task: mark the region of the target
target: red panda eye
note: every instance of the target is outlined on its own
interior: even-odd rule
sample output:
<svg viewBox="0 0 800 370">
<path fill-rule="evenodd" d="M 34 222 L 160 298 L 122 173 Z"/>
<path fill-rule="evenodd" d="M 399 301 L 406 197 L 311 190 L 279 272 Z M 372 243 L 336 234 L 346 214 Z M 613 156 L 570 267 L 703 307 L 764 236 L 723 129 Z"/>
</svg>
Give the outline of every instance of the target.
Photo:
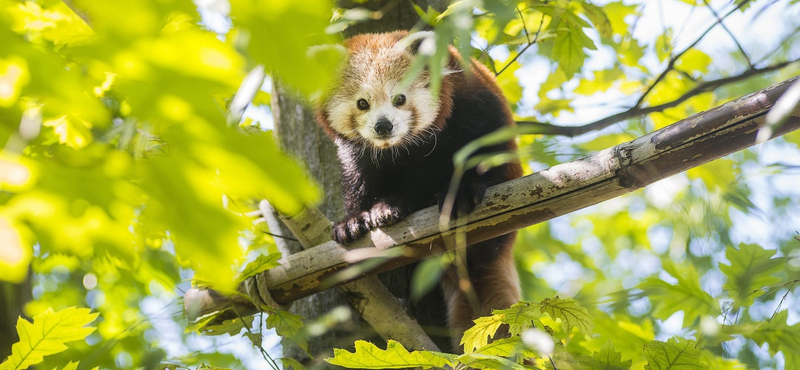
<svg viewBox="0 0 800 370">
<path fill-rule="evenodd" d="M 370 107 L 368 102 L 364 99 L 359 99 L 357 102 L 357 106 L 359 110 L 368 110 L 369 108 Z"/>
<path fill-rule="evenodd" d="M 406 97 L 402 94 L 400 94 L 395 96 L 393 103 L 396 106 L 402 106 L 406 101 Z"/>
</svg>

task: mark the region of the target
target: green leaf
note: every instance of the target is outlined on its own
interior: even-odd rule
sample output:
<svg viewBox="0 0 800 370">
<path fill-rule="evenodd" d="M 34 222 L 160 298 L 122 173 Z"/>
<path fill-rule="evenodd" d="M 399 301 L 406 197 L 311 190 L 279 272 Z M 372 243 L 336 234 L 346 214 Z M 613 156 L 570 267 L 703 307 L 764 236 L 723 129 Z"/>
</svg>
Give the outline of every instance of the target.
<svg viewBox="0 0 800 370">
<path fill-rule="evenodd" d="M 513 336 L 508 338 L 497 339 L 473 352 L 475 354 L 479 354 L 504 357 L 508 358 L 513 356 L 520 355 L 524 357 L 533 357 L 537 354 L 533 352 L 524 344 L 519 336 Z"/>
<path fill-rule="evenodd" d="M 247 264 L 238 277 L 236 282 L 241 282 L 264 271 L 274 268 L 280 265 L 278 261 L 281 257 L 281 253 L 277 252 L 278 253 L 271 253 L 267 255 L 260 255 L 253 261 Z"/>
<path fill-rule="evenodd" d="M 499 65 L 498 69 L 508 65 L 508 66 L 503 72 L 503 73 L 497 76 L 497 82 L 500 87 L 503 94 L 511 105 L 512 107 L 516 107 L 522 98 L 522 87 L 515 73 L 521 66 L 518 61 L 515 61 L 509 65 L 508 64 L 515 58 L 517 54 L 516 52 L 512 52 L 506 60 L 497 64 Z"/>
<path fill-rule="evenodd" d="M 292 358 L 288 358 L 284 357 L 286 358 L 281 358 L 280 360 L 284 368 L 284 369 L 299 370 L 304 370 L 306 369 L 304 365 L 297 360 Z"/>
<path fill-rule="evenodd" d="M 491 337 L 492 339 L 502 323 L 502 316 L 496 314 L 491 316 L 481 317 L 474 320 L 475 325 L 469 329 L 466 330 L 460 342 L 464 349 L 464 352 L 468 354 L 473 352 L 477 348 L 485 347 Z"/>
<path fill-rule="evenodd" d="M 752 304 L 755 298 L 765 293 L 760 289 L 781 281 L 774 274 L 782 270 L 786 262 L 786 257 L 772 258 L 776 255 L 776 250 L 766 250 L 756 244 L 747 244 L 741 243 L 738 249 L 731 247 L 726 248 L 726 257 L 731 265 L 719 264 L 720 270 L 728 277 L 724 287 L 735 300 L 738 305 L 745 306 Z"/>
<path fill-rule="evenodd" d="M 687 327 L 691 325 L 702 316 L 707 315 L 716 316 L 719 312 L 719 306 L 716 300 L 703 290 L 699 284 L 700 279 L 694 266 L 686 265 L 679 269 L 673 263 L 665 263 L 663 267 L 665 271 L 677 279 L 677 283 L 673 285 L 657 278 L 653 277 L 640 284 L 639 288 L 645 291 L 655 306 L 652 316 L 662 319 L 666 319 L 676 312 L 682 310 L 684 314 L 683 326 Z"/>
<path fill-rule="evenodd" d="M 770 321 L 734 326 L 730 329 L 731 333 L 740 334 L 747 338 L 751 339 L 761 346 L 767 343 L 769 351 L 772 355 L 776 355 L 779 351 L 784 353 L 786 360 L 786 369 L 800 369 L 800 331 L 800 322 L 790 326 L 787 323 L 789 312 L 785 310 L 776 314 Z"/>
<path fill-rule="evenodd" d="M 429 258 L 418 264 L 414 271 L 411 283 L 411 296 L 417 298 L 422 297 L 432 290 L 440 280 L 444 270 L 442 258 L 447 258 L 446 256 Z"/>
<path fill-rule="evenodd" d="M 612 29 L 610 21 L 604 10 L 600 7 L 587 2 L 580 4 L 583 6 L 586 15 L 595 27 L 599 33 L 603 37 L 612 37 Z"/>
<path fill-rule="evenodd" d="M 83 339 L 96 330 L 94 327 L 84 327 L 98 317 L 97 313 L 92 314 L 90 309 L 70 307 L 56 312 L 49 308 L 44 312 L 34 317 L 32 323 L 19 317 L 17 323 L 17 331 L 21 341 L 12 345 L 12 354 L 0 366 L 0 370 L 17 370 L 25 369 L 42 361 L 43 357 L 64 351 L 68 348 L 65 343 Z"/>
<path fill-rule="evenodd" d="M 265 2 L 250 0 L 232 0 L 231 5 L 231 15 L 234 27 L 240 27 L 249 34 L 248 52 L 256 62 L 264 64 L 272 73 L 291 86 L 303 93 L 308 95 L 324 88 L 331 82 L 340 61 L 344 55 L 339 48 L 332 46 L 338 41 L 338 37 L 325 33 L 326 28 L 330 25 L 331 9 L 332 4 L 326 0 L 309 0 L 305 1 L 279 0 Z"/>
<path fill-rule="evenodd" d="M 559 29 L 560 35 L 554 39 L 553 51 L 552 59 L 558 61 L 560 69 L 562 69 L 568 79 L 573 77 L 582 67 L 587 55 L 583 49 L 586 48 L 593 50 L 597 49 L 591 39 L 579 28 L 570 28 L 564 27 Z"/>
<path fill-rule="evenodd" d="M 198 331 L 205 335 L 222 335 L 226 334 L 231 336 L 238 335 L 246 327 L 251 327 L 256 316 L 237 317 L 237 313 L 230 310 L 224 310 L 203 318 L 191 325 L 187 326 L 187 331 Z M 220 316 L 229 317 L 233 316 L 233 318 L 220 321 L 214 318 Z"/>
<path fill-rule="evenodd" d="M 455 356 L 437 352 L 425 351 L 416 351 L 410 352 L 398 342 L 391 340 L 388 341 L 386 350 L 382 350 L 371 343 L 361 340 L 355 341 L 355 352 L 351 352 L 341 349 L 334 349 L 334 357 L 326 360 L 329 364 L 350 368 L 373 369 L 399 369 L 419 367 L 426 369 L 434 367 L 443 367 L 447 365 L 453 366 L 453 359 Z"/>
<path fill-rule="evenodd" d="M 655 44 L 655 50 L 659 61 L 663 62 L 669 58 L 672 54 L 672 46 L 671 42 L 672 34 L 672 29 L 667 29 L 664 33 L 657 38 Z"/>
<path fill-rule="evenodd" d="M 712 61 L 711 57 L 698 49 L 692 48 L 685 52 L 676 62 L 676 67 L 685 72 L 700 72 L 698 73 L 692 73 L 692 75 L 700 75 L 708 72 L 708 68 Z"/>
<path fill-rule="evenodd" d="M 624 35 L 630 32 L 628 26 L 627 22 L 625 22 L 625 18 L 629 15 L 635 14 L 638 5 L 634 4 L 626 5 L 621 1 L 616 2 L 611 2 L 603 6 L 603 8 L 608 19 L 614 34 Z"/>
<path fill-rule="evenodd" d="M 274 309 L 269 311 L 266 321 L 266 326 L 271 329 L 274 328 L 283 341 L 294 344 L 307 351 L 309 351 L 308 344 L 304 337 L 304 333 L 302 331 L 304 324 L 303 319 L 301 316 L 293 314 L 287 311 Z"/>
<path fill-rule="evenodd" d="M 644 347 L 645 356 L 648 362 L 644 370 L 694 370 L 709 369 L 708 365 L 701 362 L 702 351 L 695 349 L 696 342 L 689 340 L 682 340 L 680 343 L 676 337 L 672 337 L 667 342 L 653 341 Z"/>
<path fill-rule="evenodd" d="M 632 360 L 622 361 L 622 354 L 616 351 L 610 340 L 598 351 L 594 352 L 591 358 L 587 358 L 580 360 L 581 365 L 585 366 L 586 370 L 627 370 L 631 368 Z"/>
<path fill-rule="evenodd" d="M 527 368 L 508 359 L 501 357 L 489 355 L 481 353 L 472 353 L 468 354 L 465 354 L 457 358 L 459 362 L 471 368 L 484 369 L 501 369 L 524 370 Z"/>
<path fill-rule="evenodd" d="M 504 310 L 494 310 L 492 314 L 501 315 L 501 321 L 504 323 L 509 325 L 509 334 L 516 336 L 520 334 L 525 330 L 534 326 L 534 321 L 540 318 L 541 314 L 537 310 L 540 304 L 524 302 L 519 302 Z"/>
<path fill-rule="evenodd" d="M 577 327 L 582 334 L 587 335 L 591 335 L 594 326 L 587 310 L 579 305 L 578 302 L 571 298 L 560 299 L 557 295 L 554 299 L 546 298 L 541 303 L 540 311 L 547 314 L 554 319 L 560 319 L 566 332 L 569 333 L 573 327 Z"/>
</svg>

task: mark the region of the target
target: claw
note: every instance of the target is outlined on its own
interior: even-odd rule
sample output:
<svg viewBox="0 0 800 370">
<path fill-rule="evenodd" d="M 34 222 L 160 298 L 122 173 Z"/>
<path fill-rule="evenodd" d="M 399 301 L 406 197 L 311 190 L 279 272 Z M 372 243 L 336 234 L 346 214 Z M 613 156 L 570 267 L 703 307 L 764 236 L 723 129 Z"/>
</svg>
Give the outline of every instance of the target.
<svg viewBox="0 0 800 370">
<path fill-rule="evenodd" d="M 349 244 L 367 234 L 370 230 L 394 224 L 406 216 L 408 212 L 407 208 L 401 205 L 388 203 L 384 201 L 380 201 L 374 205 L 369 211 L 365 211 L 358 215 L 350 217 L 334 225 L 332 232 L 332 239 L 341 244 Z"/>
</svg>

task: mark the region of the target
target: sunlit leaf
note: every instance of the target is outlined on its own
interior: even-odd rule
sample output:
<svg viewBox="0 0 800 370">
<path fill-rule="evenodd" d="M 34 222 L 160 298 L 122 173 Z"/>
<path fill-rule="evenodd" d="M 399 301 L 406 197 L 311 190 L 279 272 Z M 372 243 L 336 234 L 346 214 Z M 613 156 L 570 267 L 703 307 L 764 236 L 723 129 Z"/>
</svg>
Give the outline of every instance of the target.
<svg viewBox="0 0 800 370">
<path fill-rule="evenodd" d="M 464 352 L 468 354 L 473 352 L 478 348 L 484 347 L 495 334 L 503 322 L 501 321 L 503 316 L 495 314 L 495 315 L 484 317 L 480 317 L 474 320 L 475 324 L 470 328 L 465 331 L 460 343 L 464 347 Z"/>
<path fill-rule="evenodd" d="M 665 320 L 678 311 L 683 311 L 684 315 L 683 325 L 687 327 L 704 315 L 714 315 L 719 314 L 719 306 L 716 300 L 700 287 L 698 272 L 694 266 L 684 266 L 679 269 L 673 264 L 669 263 L 664 265 L 664 270 L 677 279 L 676 283 L 672 284 L 656 278 L 650 278 L 638 286 L 646 292 L 654 304 L 653 316 Z"/>
<path fill-rule="evenodd" d="M 700 361 L 702 354 L 700 350 L 695 349 L 696 342 L 689 340 L 683 340 L 679 341 L 676 337 L 672 337 L 667 342 L 653 341 L 646 345 L 644 349 L 645 355 L 649 361 L 644 370 L 659 370 L 663 369 L 684 370 L 694 370 L 709 369 L 708 365 Z"/>
<path fill-rule="evenodd" d="M 0 268 L 3 272 L 0 276 L 0 280 L 18 284 L 24 281 L 28 274 L 28 270 L 32 255 L 29 232 L 20 226 L 14 225 L 0 214 L 0 240 L 4 240 L 0 247 Z"/>
<path fill-rule="evenodd" d="M 355 342 L 355 351 L 352 353 L 342 349 L 334 349 L 334 357 L 326 360 L 329 364 L 350 368 L 373 369 L 398 369 L 419 367 L 425 369 L 436 367 L 443 367 L 447 365 L 452 365 L 454 356 L 436 352 L 426 351 L 414 351 L 410 352 L 404 348 L 402 344 L 392 340 L 388 341 L 386 350 L 382 350 L 371 343 L 361 340 Z"/>
<path fill-rule="evenodd" d="M 788 325 L 789 314 L 786 309 L 774 315 L 771 320 L 735 326 L 731 328 L 730 332 L 743 335 L 744 337 L 754 340 L 759 346 L 769 343 L 769 352 L 774 355 L 780 351 L 787 355 L 786 369 L 797 369 L 800 365 L 799 358 L 795 355 L 800 354 L 800 322 L 793 325 Z"/>
<path fill-rule="evenodd" d="M 578 304 L 578 302 L 571 298 L 559 298 L 557 295 L 554 299 L 546 298 L 541 302 L 540 311 L 549 315 L 554 319 L 560 319 L 567 333 L 571 332 L 571 328 L 576 327 L 583 335 L 591 335 L 594 325 L 591 317 L 586 309 Z"/>
<path fill-rule="evenodd" d="M 608 341 L 600 350 L 593 353 L 591 358 L 582 359 L 580 362 L 588 370 L 627 370 L 631 368 L 632 362 L 631 360 L 623 361 L 621 353 L 616 351 L 611 341 Z"/>
<path fill-rule="evenodd" d="M 327 48 L 322 46 L 333 44 L 338 41 L 337 37 L 325 33 L 329 23 L 332 2 L 324 0 L 315 0 L 299 2 L 290 0 L 284 0 L 265 2 L 249 0 L 233 0 L 231 4 L 231 15 L 235 26 L 240 27 L 249 34 L 248 52 L 257 62 L 262 63 L 277 76 L 291 86 L 305 94 L 309 94 L 324 88 L 331 82 L 342 56 L 341 50 L 334 47 Z M 296 27 L 300 23 L 304 27 Z"/>
<path fill-rule="evenodd" d="M 525 330 L 534 326 L 534 321 L 540 318 L 541 314 L 538 312 L 539 305 L 534 303 L 519 302 L 511 306 L 510 308 L 501 310 L 494 310 L 492 314 L 501 315 L 500 320 L 504 323 L 509 325 L 509 333 L 512 335 L 518 335 Z"/>
<path fill-rule="evenodd" d="M 568 78 L 572 78 L 573 75 L 580 70 L 587 55 L 583 49 L 586 48 L 593 50 L 597 49 L 592 42 L 580 28 L 563 28 L 558 31 L 564 34 L 554 39 L 553 52 L 552 58 L 558 61 L 560 67 L 564 72 Z"/>
<path fill-rule="evenodd" d="M 701 179 L 706 185 L 709 190 L 714 190 L 718 189 L 725 190 L 735 181 L 739 169 L 735 166 L 735 162 L 729 159 L 722 158 L 688 170 L 686 175 L 691 179 Z"/>
<path fill-rule="evenodd" d="M 246 265 L 237 278 L 237 281 L 241 282 L 264 271 L 271 269 L 280 265 L 278 261 L 281 257 L 281 253 L 272 253 L 267 255 L 260 255 L 253 261 Z"/>
<path fill-rule="evenodd" d="M 70 307 L 56 312 L 50 309 L 34 317 L 32 322 L 19 318 L 17 322 L 17 332 L 21 340 L 12 346 L 12 353 L 0 366 L 1 370 L 10 370 L 25 369 L 42 361 L 44 357 L 67 350 L 66 343 L 83 339 L 96 330 L 95 328 L 86 326 L 97 318 L 98 314 L 91 313 L 90 309 Z"/>
<path fill-rule="evenodd" d="M 590 20 L 602 37 L 612 37 L 612 29 L 611 24 L 609 18 L 606 14 L 602 7 L 597 6 L 588 2 L 584 2 L 586 3 L 582 3 L 586 15 Z"/>
<path fill-rule="evenodd" d="M 526 369 L 526 367 L 508 359 L 501 357 L 475 352 L 477 353 L 469 353 L 458 357 L 458 361 L 471 368 L 484 369 L 499 369 L 522 370 Z"/>
<path fill-rule="evenodd" d="M 780 281 L 781 279 L 773 275 L 784 268 L 786 261 L 785 257 L 775 257 L 776 250 L 766 250 L 756 244 L 747 244 L 741 243 L 738 248 L 728 247 L 725 252 L 730 265 L 720 263 L 720 270 L 726 275 L 728 279 L 724 287 L 736 301 L 738 305 L 747 306 L 753 303 L 754 299 L 765 293 L 761 289 L 769 286 Z"/>
</svg>

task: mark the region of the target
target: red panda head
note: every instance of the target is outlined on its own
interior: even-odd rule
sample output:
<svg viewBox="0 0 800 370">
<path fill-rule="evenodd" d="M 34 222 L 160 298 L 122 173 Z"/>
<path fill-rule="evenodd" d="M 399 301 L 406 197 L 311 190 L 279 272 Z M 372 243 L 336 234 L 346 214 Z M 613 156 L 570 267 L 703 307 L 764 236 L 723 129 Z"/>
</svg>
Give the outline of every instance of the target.
<svg viewBox="0 0 800 370">
<path fill-rule="evenodd" d="M 420 45 L 433 35 L 429 32 L 420 32 L 409 35 L 405 30 L 390 33 L 358 35 L 346 41 L 345 46 L 349 54 L 337 82 L 318 106 L 317 118 L 329 136 L 342 138 L 368 147 L 381 149 L 427 141 L 440 129 L 451 112 L 453 87 L 448 74 L 455 72 L 447 69 L 438 96 L 434 96 L 431 89 L 430 74 L 427 69 L 420 72 L 410 82 L 404 80 L 411 68 Z"/>
</svg>

